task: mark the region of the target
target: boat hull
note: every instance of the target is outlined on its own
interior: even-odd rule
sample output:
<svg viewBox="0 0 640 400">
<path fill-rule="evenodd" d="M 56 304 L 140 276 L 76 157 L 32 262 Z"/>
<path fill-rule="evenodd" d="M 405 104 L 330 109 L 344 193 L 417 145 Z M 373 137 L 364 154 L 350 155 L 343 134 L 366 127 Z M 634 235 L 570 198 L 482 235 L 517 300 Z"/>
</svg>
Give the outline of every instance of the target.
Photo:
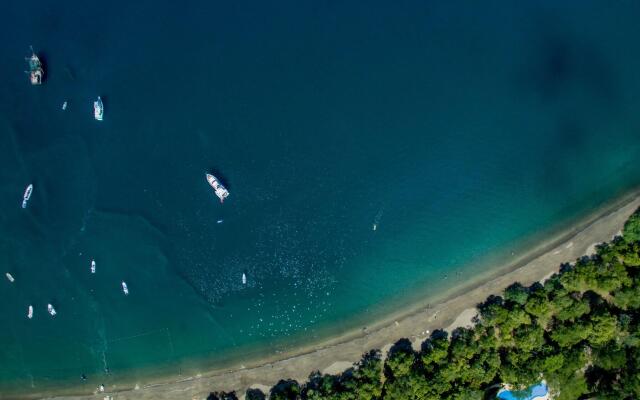
<svg viewBox="0 0 640 400">
<path fill-rule="evenodd" d="M 206 179 L 209 184 L 214 190 L 214 192 L 219 199 L 222 204 L 229 195 L 228 191 L 220 182 L 216 177 L 211 174 L 206 174 Z"/>
<path fill-rule="evenodd" d="M 24 194 L 23 195 L 22 207 L 23 209 L 27 207 L 28 201 L 29 201 L 33 191 L 33 186 L 31 183 L 25 190 Z"/>
<path fill-rule="evenodd" d="M 100 97 L 97 98 L 99 99 L 94 102 L 94 116 L 95 120 L 99 121 L 103 121 L 104 111 L 104 106 L 102 101 Z"/>
<path fill-rule="evenodd" d="M 30 83 L 33 85 L 41 85 L 43 81 L 44 75 L 44 71 L 42 67 L 42 63 L 40 61 L 38 57 L 34 52 L 32 55 L 26 59 L 29 65 L 29 71 Z"/>
</svg>

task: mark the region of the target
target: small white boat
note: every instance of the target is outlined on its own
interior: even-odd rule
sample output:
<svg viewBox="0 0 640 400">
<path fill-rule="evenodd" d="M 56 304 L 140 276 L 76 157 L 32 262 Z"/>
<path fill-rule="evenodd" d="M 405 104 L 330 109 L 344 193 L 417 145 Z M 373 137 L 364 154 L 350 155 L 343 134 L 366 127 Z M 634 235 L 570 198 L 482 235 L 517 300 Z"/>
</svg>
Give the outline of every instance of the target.
<svg viewBox="0 0 640 400">
<path fill-rule="evenodd" d="M 219 219 L 218 221 L 217 219 L 217 224 L 221 224 L 225 221 L 223 219 Z"/>
<path fill-rule="evenodd" d="M 9 282 L 13 283 L 15 280 L 13 276 L 9 273 L 7 273 L 5 274 L 7 278 L 9 281 Z"/>
<path fill-rule="evenodd" d="M 66 101 L 65 100 L 62 106 L 62 109 L 63 111 L 67 109 L 68 102 Z"/>
<path fill-rule="evenodd" d="M 374 223 L 373 226 L 372 230 L 375 231 L 377 230 L 377 223 Z"/>
<path fill-rule="evenodd" d="M 29 305 L 28 309 L 28 313 L 27 317 L 30 319 L 34 318 L 33 317 L 33 306 L 31 305 Z"/>
<path fill-rule="evenodd" d="M 27 206 L 28 201 L 29 201 L 33 191 L 33 184 L 30 184 L 26 187 L 25 191 L 23 195 L 22 207 L 24 210 Z"/>
<path fill-rule="evenodd" d="M 94 103 L 94 118 L 98 121 L 102 121 L 103 119 L 104 109 L 104 105 L 99 95 L 98 98 Z"/>
<path fill-rule="evenodd" d="M 55 316 L 57 314 L 54 308 L 51 304 L 48 304 L 47 307 L 47 309 L 50 315 Z"/>
<path fill-rule="evenodd" d="M 219 198 L 221 203 L 223 203 L 225 199 L 229 196 L 229 193 L 227 189 L 222 185 L 216 177 L 212 175 L 207 173 L 206 176 L 207 181 L 214 190 L 215 194 Z"/>
<path fill-rule="evenodd" d="M 96 272 L 96 264 L 94 260 L 91 261 L 91 265 L 90 269 L 92 274 L 95 274 Z"/>
<path fill-rule="evenodd" d="M 244 272 L 242 275 L 242 284 L 245 285 L 246 285 L 247 279 L 246 275 Z"/>
<path fill-rule="evenodd" d="M 128 295 L 129 293 L 128 287 L 126 283 L 127 282 L 122 281 L 122 289 L 125 295 Z"/>
</svg>

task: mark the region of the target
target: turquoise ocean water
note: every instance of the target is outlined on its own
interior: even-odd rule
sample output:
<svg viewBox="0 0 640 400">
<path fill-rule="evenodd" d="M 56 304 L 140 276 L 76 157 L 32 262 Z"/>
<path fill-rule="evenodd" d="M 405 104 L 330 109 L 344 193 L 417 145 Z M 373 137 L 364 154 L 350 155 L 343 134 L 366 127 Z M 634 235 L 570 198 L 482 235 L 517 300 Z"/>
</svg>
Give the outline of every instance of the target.
<svg viewBox="0 0 640 400">
<path fill-rule="evenodd" d="M 32 1 L 7 3 L 0 17 L 0 78 L 0 362 L 0 396 L 74 386 L 90 391 L 99 384 L 147 379 L 150 373 L 185 374 L 230 362 L 291 349 L 302 340 L 316 340 L 378 318 L 383 307 L 408 295 L 434 295 L 471 276 L 474 261 L 509 250 L 526 238 L 584 215 L 640 183 L 640 31 L 638 2 L 570 1 L 337 2 L 154 2 L 150 1 L 94 3 Z M 30 44 L 43 56 L 47 74 L 44 86 L 31 88 L 23 71 Z M 232 193 L 222 206 L 205 181 L 205 171 L 214 171 Z M 105 102 L 105 121 L 93 121 L 92 100 L 100 94 Z M 26 211 L 20 208 L 23 189 L 33 182 L 34 193 Z M 49 302 L 59 311 L 54 319 L 45 312 Z M 127 281 L 131 294 L 123 296 L 120 281 Z M 35 306 L 34 319 L 26 319 L 28 304 Z M 96 259 L 97 274 L 89 274 L 90 259 Z M 6 271 L 17 279 L 12 285 L 3 277 Z"/>
</svg>

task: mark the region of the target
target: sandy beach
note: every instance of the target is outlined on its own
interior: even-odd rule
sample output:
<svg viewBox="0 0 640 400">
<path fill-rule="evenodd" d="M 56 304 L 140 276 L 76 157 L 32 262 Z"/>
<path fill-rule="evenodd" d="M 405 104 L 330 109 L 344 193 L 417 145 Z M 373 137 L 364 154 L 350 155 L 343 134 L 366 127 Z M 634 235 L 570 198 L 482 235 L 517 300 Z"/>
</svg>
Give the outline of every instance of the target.
<svg viewBox="0 0 640 400">
<path fill-rule="evenodd" d="M 468 282 L 442 295 L 438 301 L 430 300 L 430 305 L 419 304 L 371 325 L 366 330 L 357 330 L 301 349 L 291 354 L 281 354 L 279 359 L 265 359 L 244 365 L 236 369 L 210 371 L 194 377 L 168 378 L 163 382 L 135 388 L 107 388 L 107 392 L 91 395 L 44 397 L 54 399 L 104 399 L 106 395 L 116 399 L 205 399 L 211 391 L 236 391 L 241 399 L 248 387 L 267 389 L 279 380 L 289 378 L 304 382 L 311 372 L 317 370 L 328 373 L 337 373 L 359 360 L 362 354 L 371 349 L 381 349 L 385 351 L 399 338 L 410 338 L 416 347 L 435 329 L 451 330 L 459 326 L 469 326 L 476 313 L 475 306 L 492 294 L 499 294 L 505 287 L 517 281 L 525 285 L 546 279 L 558 270 L 560 263 L 573 261 L 578 257 L 593 252 L 597 243 L 607 241 L 620 232 L 625 221 L 640 205 L 640 197 L 637 192 L 610 204 L 520 256 L 510 264 L 490 270 L 487 276 L 479 277 L 473 282 Z"/>
</svg>

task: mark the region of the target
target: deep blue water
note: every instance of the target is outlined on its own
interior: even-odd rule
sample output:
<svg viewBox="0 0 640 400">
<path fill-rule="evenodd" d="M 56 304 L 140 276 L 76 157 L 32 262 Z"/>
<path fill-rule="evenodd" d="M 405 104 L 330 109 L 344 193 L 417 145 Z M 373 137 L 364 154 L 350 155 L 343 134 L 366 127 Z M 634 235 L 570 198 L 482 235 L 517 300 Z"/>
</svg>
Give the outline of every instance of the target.
<svg viewBox="0 0 640 400">
<path fill-rule="evenodd" d="M 0 16 L 0 77 L 0 272 L 11 272 L 17 281 L 0 283 L 0 392 L 41 390 L 59 385 L 80 385 L 79 375 L 87 374 L 86 388 L 143 378 L 150 367 L 172 375 L 235 359 L 289 349 L 303 333 L 307 341 L 376 317 L 385 306 L 408 294 L 435 295 L 477 272 L 472 262 L 511 249 L 526 238 L 578 218 L 640 183 L 640 58 L 638 50 L 640 3 L 592 1 L 382 2 L 174 2 L 52 2 L 6 3 Z M 23 72 L 30 45 L 44 58 L 47 76 L 44 85 L 32 88 Z M 204 180 L 205 171 L 212 171 L 227 184 L 232 196 L 221 206 Z M 105 122 L 93 121 L 92 101 L 100 94 L 105 102 Z M 27 211 L 20 208 L 22 191 L 31 182 L 35 190 Z M 45 313 L 49 301 L 59 310 L 54 320 Z M 35 305 L 34 320 L 25 318 L 28 304 Z M 97 275 L 88 273 L 91 258 L 97 260 Z M 124 279 L 132 293 L 125 298 L 120 289 Z"/>
</svg>

